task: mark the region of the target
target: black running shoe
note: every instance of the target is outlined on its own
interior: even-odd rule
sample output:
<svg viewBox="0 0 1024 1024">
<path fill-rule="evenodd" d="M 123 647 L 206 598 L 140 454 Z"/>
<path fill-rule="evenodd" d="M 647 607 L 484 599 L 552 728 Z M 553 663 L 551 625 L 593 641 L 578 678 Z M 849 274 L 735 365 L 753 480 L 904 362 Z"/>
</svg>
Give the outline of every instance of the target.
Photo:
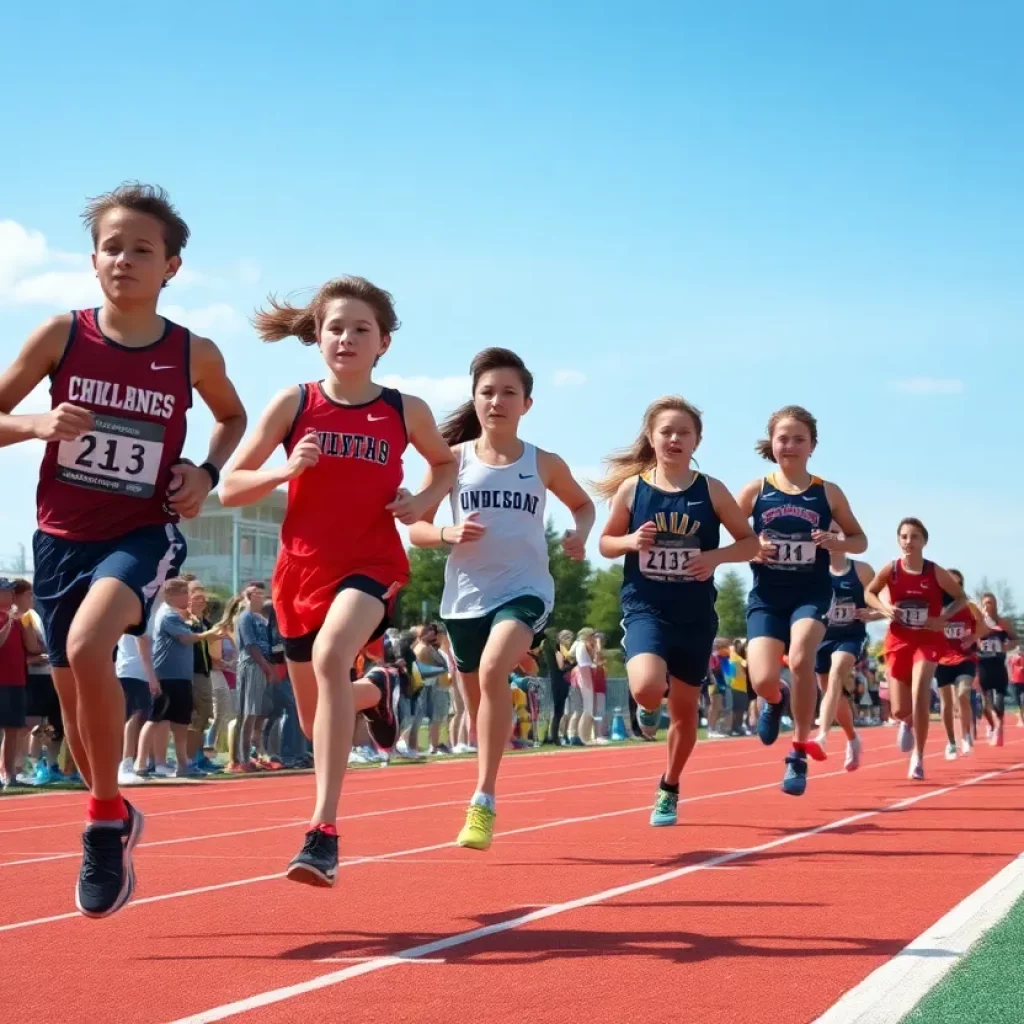
<svg viewBox="0 0 1024 1024">
<path fill-rule="evenodd" d="M 400 717 L 398 707 L 400 696 L 400 690 L 398 686 L 393 685 L 392 674 L 384 669 L 374 668 L 365 676 L 374 683 L 380 692 L 380 699 L 374 707 L 363 712 L 373 741 L 381 752 L 388 753 L 393 749 L 398 738 Z"/>
<path fill-rule="evenodd" d="M 76 891 L 76 906 L 83 915 L 93 918 L 107 917 L 123 907 L 133 894 L 135 882 L 132 853 L 142 834 L 144 825 L 144 816 L 126 801 L 128 817 L 119 827 L 89 824 L 83 834 L 83 859 Z"/>
<path fill-rule="evenodd" d="M 338 835 L 330 835 L 317 828 L 306 833 L 303 849 L 291 862 L 286 873 L 287 879 L 318 887 L 331 887 L 335 884 L 338 862 Z"/>
</svg>

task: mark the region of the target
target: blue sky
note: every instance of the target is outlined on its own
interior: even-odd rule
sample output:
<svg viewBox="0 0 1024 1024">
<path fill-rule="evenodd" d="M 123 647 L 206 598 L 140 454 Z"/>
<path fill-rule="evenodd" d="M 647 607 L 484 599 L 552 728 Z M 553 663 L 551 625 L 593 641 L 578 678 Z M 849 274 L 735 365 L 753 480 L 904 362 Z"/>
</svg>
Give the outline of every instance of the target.
<svg viewBox="0 0 1024 1024">
<path fill-rule="evenodd" d="M 97 18 L 79 4 L 20 5 L 6 16 L 0 89 L 22 100 L 4 111 L 5 159 L 0 165 L 0 319 L 5 357 L 50 311 L 93 302 L 87 240 L 77 218 L 84 199 L 130 177 L 164 184 L 194 230 L 182 277 L 166 292 L 164 311 L 218 341 L 253 419 L 281 383 L 319 375 L 319 356 L 293 342 L 264 347 L 246 321 L 266 293 L 308 289 L 341 272 L 361 273 L 394 292 L 404 325 L 381 369 L 444 411 L 462 395 L 469 359 L 486 344 L 518 350 L 538 377 L 537 400 L 522 433 L 592 476 L 606 452 L 633 439 L 645 404 L 664 392 L 682 392 L 707 413 L 700 465 L 736 489 L 765 469 L 751 450 L 773 408 L 798 401 L 819 415 L 821 442 L 813 468 L 843 486 L 868 532 L 875 565 L 893 556 L 895 524 L 903 514 L 920 515 L 932 531 L 931 557 L 978 577 L 1005 577 L 1024 595 L 1024 557 L 1018 541 L 1024 486 L 1017 470 L 1024 315 L 1024 129 L 1022 125 L 1024 8 L 1014 3 L 666 4 L 520 4 L 500 12 L 475 5 L 181 4 Z M 0 509 L 0 555 L 31 539 L 37 445 L 0 451 L 6 501 Z M 190 425 L 189 454 L 203 455 L 209 418 L 197 412 Z"/>
</svg>

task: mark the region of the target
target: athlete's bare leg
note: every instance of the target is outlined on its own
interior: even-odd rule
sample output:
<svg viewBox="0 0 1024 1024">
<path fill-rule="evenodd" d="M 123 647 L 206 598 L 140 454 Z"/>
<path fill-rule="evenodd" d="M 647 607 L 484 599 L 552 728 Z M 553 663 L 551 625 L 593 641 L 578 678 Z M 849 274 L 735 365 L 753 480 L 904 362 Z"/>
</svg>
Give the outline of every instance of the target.
<svg viewBox="0 0 1024 1024">
<path fill-rule="evenodd" d="M 116 675 L 112 653 L 123 633 L 139 625 L 143 614 L 138 595 L 124 583 L 112 578 L 101 578 L 92 585 L 75 615 L 68 635 L 66 648 L 74 685 L 70 688 L 66 670 L 54 670 L 54 679 L 62 704 L 66 730 L 76 762 L 94 797 L 100 800 L 116 799 L 119 795 L 117 773 L 121 758 L 125 712 L 124 694 Z M 72 707 L 65 705 L 65 697 L 72 688 L 76 694 Z"/>
<path fill-rule="evenodd" d="M 668 702 L 670 721 L 668 736 L 668 765 L 664 775 L 665 782 L 672 786 L 678 785 L 683 770 L 692 753 L 697 739 L 698 709 L 700 686 L 692 686 L 673 678 L 670 682 Z"/>
<path fill-rule="evenodd" d="M 789 660 L 792 677 L 791 700 L 795 743 L 805 742 L 810 739 L 813 728 L 817 701 L 817 686 L 814 668 L 815 657 L 825 632 L 825 625 L 817 619 L 800 619 L 792 625 Z"/>
<path fill-rule="evenodd" d="M 835 652 L 832 657 L 829 675 L 818 675 L 818 684 L 824 695 L 820 710 L 820 733 L 825 736 L 835 720 L 843 730 L 848 740 L 853 740 L 856 736 L 850 704 L 845 696 L 845 686 L 850 681 L 856 660 L 855 656 L 848 652 Z"/>
<path fill-rule="evenodd" d="M 931 685 L 936 666 L 934 662 L 922 660 L 914 663 L 911 688 L 913 703 L 913 722 L 916 754 L 919 758 L 923 758 L 930 722 L 930 705 Z"/>
</svg>

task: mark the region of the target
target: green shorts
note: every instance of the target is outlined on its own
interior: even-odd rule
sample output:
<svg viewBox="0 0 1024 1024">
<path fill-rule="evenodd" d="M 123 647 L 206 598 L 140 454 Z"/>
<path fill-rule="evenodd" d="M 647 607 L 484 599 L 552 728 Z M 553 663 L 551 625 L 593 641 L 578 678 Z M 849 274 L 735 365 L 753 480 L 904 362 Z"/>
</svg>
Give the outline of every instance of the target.
<svg viewBox="0 0 1024 1024">
<path fill-rule="evenodd" d="M 500 621 L 517 621 L 529 628 L 535 635 L 542 631 L 547 622 L 548 614 L 544 601 L 538 597 L 527 595 L 512 600 L 479 617 L 470 618 L 442 619 L 447 629 L 457 667 L 460 672 L 473 673 L 478 671 L 483 651 L 493 626 Z"/>
</svg>

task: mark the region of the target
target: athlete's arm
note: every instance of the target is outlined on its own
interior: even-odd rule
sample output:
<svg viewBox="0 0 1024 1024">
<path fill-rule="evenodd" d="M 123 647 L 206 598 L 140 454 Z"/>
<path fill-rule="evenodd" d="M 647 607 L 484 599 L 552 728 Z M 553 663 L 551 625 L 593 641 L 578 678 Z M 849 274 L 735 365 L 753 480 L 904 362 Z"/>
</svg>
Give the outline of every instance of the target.
<svg viewBox="0 0 1024 1024">
<path fill-rule="evenodd" d="M 579 560 L 585 558 L 585 545 L 595 523 L 596 513 L 594 502 L 573 476 L 566 462 L 560 457 L 552 453 L 538 449 L 537 454 L 539 475 L 546 488 L 567 507 L 573 516 L 575 529 L 565 532 L 562 542 L 563 549 L 569 557 Z"/>
<path fill-rule="evenodd" d="M 604 526 L 599 541 L 599 551 L 602 556 L 609 559 L 617 559 L 631 552 L 637 552 L 649 549 L 656 539 L 656 528 L 653 522 L 643 523 L 633 534 L 627 533 L 636 490 L 638 477 L 631 477 L 623 482 L 611 500 L 609 517 Z"/>
<path fill-rule="evenodd" d="M 386 507 L 398 520 L 409 526 L 419 521 L 430 508 L 436 508 L 453 487 L 458 471 L 458 463 L 451 449 L 440 434 L 432 413 L 426 402 L 418 397 L 402 394 L 406 425 L 410 442 L 428 464 L 428 470 L 420 491 L 414 495 L 402 488 L 394 501 Z"/>
<path fill-rule="evenodd" d="M 856 572 L 862 586 L 866 590 L 875 576 L 874 570 L 868 563 L 860 561 L 854 562 Z M 880 620 L 884 616 L 876 610 L 869 608 L 858 610 L 857 615 L 858 620 L 865 622 Z"/>
<path fill-rule="evenodd" d="M 717 566 L 729 562 L 749 561 L 761 551 L 761 541 L 753 532 L 748 517 L 744 514 L 731 494 L 719 480 L 707 476 L 709 492 L 714 510 L 722 524 L 734 539 L 734 543 L 717 549 L 700 552 L 687 561 L 684 571 L 686 578 L 698 581 L 706 581 L 712 577 Z"/>
<path fill-rule="evenodd" d="M 439 501 L 425 511 L 419 521 L 412 523 L 409 529 L 410 542 L 417 547 L 438 547 L 470 542 L 478 539 L 484 535 L 487 529 L 477 521 L 478 512 L 471 513 L 457 525 L 434 526 L 434 520 L 445 494 Z M 451 450 L 457 466 L 459 460 L 458 453 L 461 449 L 461 445 L 456 445 Z"/>
<path fill-rule="evenodd" d="M 744 486 L 737 495 L 737 504 L 743 515 L 749 519 L 753 516 L 755 503 L 763 485 L 763 478 L 757 478 Z M 764 537 L 759 537 L 759 549 L 751 559 L 751 561 L 762 562 L 770 561 L 776 557 L 776 545 Z"/>
<path fill-rule="evenodd" d="M 896 613 L 894 608 L 881 599 L 881 594 L 889 585 L 892 569 L 892 562 L 883 566 L 874 577 L 865 589 L 865 601 L 873 609 L 877 611 L 885 618 L 891 620 L 895 619 Z"/>
<path fill-rule="evenodd" d="M 965 642 L 972 641 L 976 641 L 988 636 L 991 630 L 986 621 L 983 613 L 973 601 L 969 601 L 968 606 L 974 619 L 974 630 L 971 636 L 965 639 Z"/>
<path fill-rule="evenodd" d="M 230 469 L 224 474 L 219 491 L 220 502 L 225 506 L 239 506 L 256 502 L 315 463 L 319 455 L 319 446 L 313 451 L 315 435 L 310 443 L 304 439 L 296 445 L 286 465 L 267 469 L 261 468 L 277 447 L 283 443 L 294 422 L 299 409 L 300 393 L 298 387 L 290 387 L 280 392 L 273 398 L 261 417 L 253 433 L 241 446 Z"/>
<path fill-rule="evenodd" d="M 14 361 L 0 377 L 0 447 L 35 438 L 46 441 L 75 439 L 92 427 L 93 419 L 89 411 L 69 403 L 62 403 L 48 413 L 14 415 L 13 411 L 39 383 L 52 373 L 60 361 L 68 341 L 72 322 L 72 314 L 66 313 L 49 319 L 32 332 Z"/>
<path fill-rule="evenodd" d="M 190 351 L 192 385 L 208 407 L 215 420 L 207 455 L 204 461 L 220 470 L 237 447 L 245 431 L 247 417 L 243 406 L 233 385 L 227 376 L 223 357 L 216 345 L 208 338 L 192 335 Z M 208 494 L 213 488 L 213 480 L 206 471 L 187 462 L 181 462 L 172 468 L 182 477 L 181 486 L 168 496 L 168 504 L 173 511 L 186 518 L 191 518 L 198 514 Z"/>
<path fill-rule="evenodd" d="M 840 528 L 843 536 L 839 536 L 829 531 L 815 531 L 811 534 L 818 546 L 826 550 L 844 552 L 848 554 L 861 554 L 867 550 L 868 540 L 850 507 L 848 500 L 842 490 L 835 483 L 825 482 L 824 486 L 831 510 L 833 520 Z"/>
<path fill-rule="evenodd" d="M 1007 633 L 1011 646 L 1015 647 L 1019 644 L 1018 636 L 1012 623 L 1008 619 L 1002 618 L 1000 620 L 1000 624 L 1003 630 Z"/>
<path fill-rule="evenodd" d="M 944 607 L 941 613 L 932 620 L 933 624 L 929 627 L 926 623 L 926 628 L 936 629 L 942 629 L 952 616 L 968 606 L 969 599 L 963 589 L 954 577 L 947 570 L 935 565 L 936 579 L 943 591 L 954 598 L 952 602 Z"/>
</svg>

